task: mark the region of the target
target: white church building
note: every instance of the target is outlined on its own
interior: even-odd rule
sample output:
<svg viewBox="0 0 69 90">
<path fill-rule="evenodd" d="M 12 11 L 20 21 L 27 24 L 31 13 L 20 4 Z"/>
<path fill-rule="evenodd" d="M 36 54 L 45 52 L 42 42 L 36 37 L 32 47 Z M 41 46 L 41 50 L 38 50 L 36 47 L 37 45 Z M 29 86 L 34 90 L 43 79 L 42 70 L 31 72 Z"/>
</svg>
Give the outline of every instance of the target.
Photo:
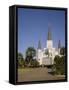
<svg viewBox="0 0 69 90">
<path fill-rule="evenodd" d="M 48 33 L 47 37 L 46 48 L 43 48 L 42 50 L 41 46 L 41 42 L 40 41 L 38 42 L 37 55 L 36 56 L 38 61 L 40 65 L 53 65 L 54 63 L 54 57 L 57 55 L 61 56 L 60 55 L 60 42 L 59 40 L 58 47 L 58 48 L 53 47 L 53 43 L 51 31 L 50 25 L 48 28 Z"/>
</svg>

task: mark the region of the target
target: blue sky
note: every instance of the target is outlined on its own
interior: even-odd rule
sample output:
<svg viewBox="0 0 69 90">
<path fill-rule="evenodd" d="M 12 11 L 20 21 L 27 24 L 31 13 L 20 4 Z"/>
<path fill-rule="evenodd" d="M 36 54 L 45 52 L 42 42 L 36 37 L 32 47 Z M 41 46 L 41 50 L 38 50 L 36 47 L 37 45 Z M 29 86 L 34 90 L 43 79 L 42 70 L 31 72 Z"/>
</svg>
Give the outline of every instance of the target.
<svg viewBox="0 0 69 90">
<path fill-rule="evenodd" d="M 20 52 L 24 54 L 26 50 L 29 46 L 34 46 L 36 49 L 38 46 L 38 42 L 40 39 L 42 48 L 45 48 L 46 46 L 47 37 L 48 29 L 48 25 L 49 23 L 51 27 L 52 37 L 53 43 L 53 47 L 57 47 L 59 39 L 61 41 L 61 45 L 64 46 L 65 46 L 65 13 L 64 11 L 54 10 L 44 10 L 36 9 L 32 9 L 18 8 L 18 52 Z"/>
</svg>

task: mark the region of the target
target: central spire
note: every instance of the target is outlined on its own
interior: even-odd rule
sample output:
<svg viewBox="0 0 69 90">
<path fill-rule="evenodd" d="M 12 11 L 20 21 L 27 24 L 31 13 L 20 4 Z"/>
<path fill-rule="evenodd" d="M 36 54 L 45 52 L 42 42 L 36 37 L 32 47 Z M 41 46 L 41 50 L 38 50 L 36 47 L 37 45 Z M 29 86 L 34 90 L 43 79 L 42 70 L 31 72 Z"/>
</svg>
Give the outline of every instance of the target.
<svg viewBox="0 0 69 90">
<path fill-rule="evenodd" d="M 52 40 L 51 29 L 50 23 L 48 26 L 48 35 L 47 40 Z"/>
<path fill-rule="evenodd" d="M 47 42 L 47 47 L 48 49 L 53 48 L 53 42 L 51 32 L 51 27 L 49 23 L 48 25 L 48 31 Z"/>
</svg>

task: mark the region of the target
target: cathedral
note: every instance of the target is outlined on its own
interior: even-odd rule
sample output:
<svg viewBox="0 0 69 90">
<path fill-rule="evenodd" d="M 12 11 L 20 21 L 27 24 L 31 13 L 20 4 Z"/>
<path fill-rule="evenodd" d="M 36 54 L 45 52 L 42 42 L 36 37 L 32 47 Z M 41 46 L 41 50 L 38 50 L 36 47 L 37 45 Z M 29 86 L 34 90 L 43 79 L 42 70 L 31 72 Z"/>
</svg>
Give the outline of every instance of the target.
<svg viewBox="0 0 69 90">
<path fill-rule="evenodd" d="M 54 48 L 53 45 L 52 35 L 50 25 L 48 28 L 48 32 L 47 39 L 46 48 L 44 48 L 42 49 L 40 40 L 38 43 L 37 54 L 36 56 L 38 61 L 40 65 L 53 65 L 54 63 L 54 57 L 57 55 L 61 56 L 60 55 L 60 41 L 59 39 L 58 48 Z"/>
</svg>

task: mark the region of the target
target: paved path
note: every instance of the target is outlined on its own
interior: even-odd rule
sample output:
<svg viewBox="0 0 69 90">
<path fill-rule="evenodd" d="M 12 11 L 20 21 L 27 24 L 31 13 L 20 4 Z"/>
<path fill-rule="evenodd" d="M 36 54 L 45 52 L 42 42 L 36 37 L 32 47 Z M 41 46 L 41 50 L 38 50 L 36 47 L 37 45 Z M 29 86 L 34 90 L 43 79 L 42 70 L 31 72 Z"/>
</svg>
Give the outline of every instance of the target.
<svg viewBox="0 0 69 90">
<path fill-rule="evenodd" d="M 25 71 L 23 72 L 24 71 L 18 72 L 18 82 L 29 81 L 33 81 L 46 80 L 53 80 L 64 79 L 64 77 L 60 77 L 54 76 L 48 73 L 48 68 L 33 68 L 35 69 Z"/>
</svg>

